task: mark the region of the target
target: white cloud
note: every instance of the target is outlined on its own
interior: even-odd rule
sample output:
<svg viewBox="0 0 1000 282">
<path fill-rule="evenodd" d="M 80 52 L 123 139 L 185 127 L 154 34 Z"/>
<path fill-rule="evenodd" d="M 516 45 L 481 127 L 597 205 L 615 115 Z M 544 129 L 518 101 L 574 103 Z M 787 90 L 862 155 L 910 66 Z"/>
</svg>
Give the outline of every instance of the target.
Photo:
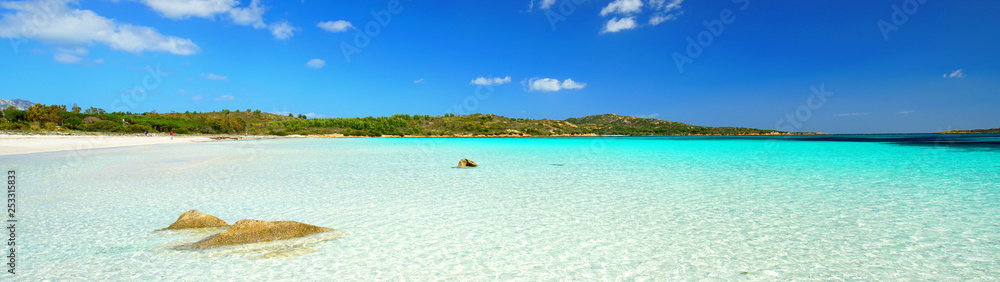
<svg viewBox="0 0 1000 282">
<path fill-rule="evenodd" d="M 413 83 L 416 84 L 422 83 L 426 80 L 422 78 L 420 79 L 414 80 Z"/>
<path fill-rule="evenodd" d="M 321 22 L 317 24 L 318 27 L 326 31 L 333 33 L 343 32 L 355 28 L 350 22 L 342 20 L 332 21 Z"/>
<path fill-rule="evenodd" d="M 965 78 L 965 74 L 963 73 L 963 69 L 958 69 L 949 74 L 945 74 L 944 77 L 947 78 Z"/>
<path fill-rule="evenodd" d="M 234 0 L 144 0 L 143 2 L 152 9 L 160 13 L 165 17 L 173 19 L 185 19 L 193 16 L 212 19 L 217 14 L 224 13 L 230 11 L 238 2 Z"/>
<path fill-rule="evenodd" d="M 57 1 L 34 0 L 17 2 L 0 2 L 0 7 L 14 12 L 4 14 L 0 21 L 0 38 L 28 38 L 46 43 L 65 45 L 83 45 L 100 43 L 114 49 L 135 53 L 150 51 L 166 52 L 179 55 L 189 55 L 199 52 L 199 47 L 189 39 L 162 35 L 153 28 L 128 24 L 120 24 L 111 19 L 103 17 L 90 10 L 71 9 L 66 2 Z M 46 19 L 40 25 L 36 19 Z"/>
<path fill-rule="evenodd" d="M 643 4 L 641 0 L 615 0 L 603 8 L 600 12 L 600 16 L 605 16 L 612 13 L 617 13 L 626 15 L 641 12 Z"/>
<path fill-rule="evenodd" d="M 263 22 L 263 14 L 266 12 L 267 8 L 260 5 L 259 0 L 252 0 L 249 6 L 245 7 L 246 8 L 235 7 L 228 11 L 229 17 L 233 23 L 246 26 L 251 26 L 256 29 L 262 29 L 268 26 Z"/>
<path fill-rule="evenodd" d="M 507 76 L 503 78 L 492 78 L 480 77 L 476 79 L 472 80 L 470 84 L 477 85 L 483 85 L 504 84 L 512 82 L 510 76 Z"/>
<path fill-rule="evenodd" d="M 659 117 L 660 114 L 658 113 L 651 113 L 653 114 L 639 115 L 636 117 L 645 118 L 653 119 Z"/>
<path fill-rule="evenodd" d="M 195 103 L 198 103 L 202 101 L 203 99 L 204 98 L 200 95 L 196 95 L 191 98 Z"/>
<path fill-rule="evenodd" d="M 650 18 L 650 19 L 648 23 L 649 25 L 653 25 L 654 26 L 667 21 L 676 19 L 677 18 L 677 14 L 673 14 L 665 15 L 661 14 L 657 14 Z"/>
<path fill-rule="evenodd" d="M 902 111 L 896 113 L 898 114 L 910 114 L 916 112 L 915 110 L 909 110 L 907 111 Z"/>
<path fill-rule="evenodd" d="M 308 118 L 310 119 L 321 118 L 328 118 L 332 116 L 327 115 L 310 112 L 310 113 L 303 114 Z M 283 114 L 286 115 L 287 115 L 287 113 Z"/>
<path fill-rule="evenodd" d="M 562 88 L 567 89 L 581 89 L 585 87 L 587 83 L 580 83 L 576 82 L 571 79 L 566 79 L 562 84 Z"/>
<path fill-rule="evenodd" d="M 59 63 L 68 64 L 73 64 L 77 63 L 81 61 L 81 58 L 77 56 L 66 53 L 58 53 L 53 56 L 54 60 Z"/>
<path fill-rule="evenodd" d="M 270 31 L 276 39 L 283 40 L 287 39 L 293 36 L 293 34 L 296 28 L 286 21 L 283 20 L 278 22 L 272 23 L 269 27 Z"/>
<path fill-rule="evenodd" d="M 94 64 L 104 64 L 105 62 L 106 61 L 102 58 L 100 58 L 98 59 L 93 61 Z"/>
<path fill-rule="evenodd" d="M 88 50 L 84 48 L 80 47 L 74 48 L 68 48 L 58 47 L 57 46 L 56 51 L 69 54 L 78 55 L 86 55 L 88 54 Z"/>
<path fill-rule="evenodd" d="M 600 33 L 614 33 L 623 30 L 633 29 L 637 27 L 634 17 L 628 17 L 620 19 L 613 18 L 608 21 Z"/>
<path fill-rule="evenodd" d="M 587 84 L 574 81 L 571 79 L 567 79 L 561 83 L 558 79 L 546 78 L 533 78 L 528 80 L 522 81 L 522 84 L 532 91 L 551 92 L 559 91 L 565 89 L 583 89 Z"/>
<path fill-rule="evenodd" d="M 240 3 L 235 0 L 141 0 L 148 6 L 168 18 L 177 20 L 195 17 L 210 19 L 215 19 L 217 15 L 225 15 L 235 25 L 250 26 L 256 29 L 268 29 L 277 40 L 284 40 L 293 36 L 296 28 L 285 20 L 265 24 L 263 16 L 269 8 L 262 5 L 260 0 L 251 0 L 250 4 L 244 7 L 237 7 Z"/>
<path fill-rule="evenodd" d="M 230 95 L 222 95 L 217 97 L 213 100 L 218 101 L 232 101 L 234 100 L 234 96 Z"/>
<path fill-rule="evenodd" d="M 554 5 L 556 1 L 554 0 L 541 0 L 539 8 L 544 9 L 548 9 L 553 5 Z"/>
<path fill-rule="evenodd" d="M 649 2 L 651 7 L 661 12 L 668 12 L 676 9 L 680 9 L 681 5 L 684 0 L 671 0 L 668 2 L 665 0 L 650 0 Z"/>
<path fill-rule="evenodd" d="M 315 69 L 319 69 L 325 66 L 326 61 L 319 59 L 311 59 L 313 60 L 309 60 L 306 64 L 307 67 Z"/>
<path fill-rule="evenodd" d="M 866 115 L 869 113 L 843 113 L 839 114 L 834 114 L 833 116 L 843 117 L 846 116 L 857 116 Z"/>
<path fill-rule="evenodd" d="M 180 95 L 186 95 L 188 92 L 186 90 L 182 89 L 180 91 L 179 89 L 176 93 Z"/>
<path fill-rule="evenodd" d="M 201 75 L 202 78 L 210 80 L 215 80 L 228 82 L 229 80 L 227 76 L 218 75 L 210 73 L 206 73 Z"/>
<path fill-rule="evenodd" d="M 542 78 L 544 79 L 540 79 L 529 81 L 529 86 L 531 90 L 547 92 L 559 91 L 561 88 L 559 81 L 556 79 L 546 78 Z"/>
</svg>

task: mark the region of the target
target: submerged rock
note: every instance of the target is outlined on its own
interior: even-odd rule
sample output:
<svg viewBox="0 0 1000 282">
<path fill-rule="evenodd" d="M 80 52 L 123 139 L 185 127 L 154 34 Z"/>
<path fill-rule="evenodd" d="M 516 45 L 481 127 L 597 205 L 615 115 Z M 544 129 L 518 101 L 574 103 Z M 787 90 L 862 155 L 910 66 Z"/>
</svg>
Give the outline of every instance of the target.
<svg viewBox="0 0 1000 282">
<path fill-rule="evenodd" d="M 253 243 L 288 239 L 300 237 L 322 232 L 332 231 L 336 229 L 315 226 L 294 221 L 267 221 L 259 220 L 245 219 L 236 222 L 223 232 L 206 238 L 202 240 L 182 247 L 200 249 L 218 246 Z"/>
<path fill-rule="evenodd" d="M 200 211 L 192 209 L 182 214 L 175 222 L 165 229 L 177 229 L 194 228 L 217 227 L 224 227 L 229 225 L 226 222 L 214 216 L 200 212 Z"/>
<path fill-rule="evenodd" d="M 466 159 L 461 159 L 458 166 L 460 168 L 473 167 L 477 167 L 478 165 L 474 162 L 470 160 Z"/>
</svg>

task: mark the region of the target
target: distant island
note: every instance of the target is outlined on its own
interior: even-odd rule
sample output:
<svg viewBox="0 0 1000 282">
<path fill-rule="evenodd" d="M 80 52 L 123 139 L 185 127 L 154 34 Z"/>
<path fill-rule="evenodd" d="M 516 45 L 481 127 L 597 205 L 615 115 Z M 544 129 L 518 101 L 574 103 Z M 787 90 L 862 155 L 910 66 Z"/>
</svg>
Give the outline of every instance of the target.
<svg viewBox="0 0 1000 282">
<path fill-rule="evenodd" d="M 988 129 L 983 129 L 961 130 L 953 130 L 938 132 L 936 133 L 1000 133 L 1000 127 L 996 128 Z"/>
<path fill-rule="evenodd" d="M 23 99 L 18 103 L 9 103 L 0 118 L 0 130 L 11 131 L 70 131 L 117 133 L 158 133 L 174 132 L 180 134 L 235 134 L 284 136 L 296 135 L 392 137 L 428 137 L 432 136 L 465 137 L 495 136 L 501 137 L 562 136 L 606 136 L 610 135 L 637 136 L 739 135 L 793 135 L 817 133 L 796 133 L 740 127 L 717 127 L 699 126 L 657 119 L 605 114 L 562 120 L 511 118 L 489 114 L 457 115 L 450 113 L 440 116 L 399 114 L 386 117 L 330 118 L 310 119 L 303 115 L 278 115 L 249 109 L 243 110 L 225 110 L 209 112 L 157 113 L 106 112 L 102 109 L 92 107 L 85 109 L 75 105 L 68 109 L 65 105 L 47 105 L 31 103 L 27 108 L 16 106 L 25 104 Z"/>
</svg>

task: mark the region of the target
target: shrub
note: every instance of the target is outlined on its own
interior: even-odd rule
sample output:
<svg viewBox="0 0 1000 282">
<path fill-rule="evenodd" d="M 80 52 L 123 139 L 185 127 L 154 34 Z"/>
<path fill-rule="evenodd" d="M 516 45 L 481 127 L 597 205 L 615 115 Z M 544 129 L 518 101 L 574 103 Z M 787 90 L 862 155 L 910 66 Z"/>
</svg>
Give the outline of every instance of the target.
<svg viewBox="0 0 1000 282">
<path fill-rule="evenodd" d="M 129 133 L 142 133 L 146 131 L 151 129 L 151 127 L 147 125 L 143 124 L 129 124 L 129 125 L 125 127 L 125 131 Z"/>
<path fill-rule="evenodd" d="M 105 120 L 101 120 L 85 126 L 84 127 L 85 131 L 108 132 L 119 132 L 124 130 L 123 126 L 117 123 L 110 121 Z"/>
<path fill-rule="evenodd" d="M 77 118 L 68 118 L 63 121 L 63 125 L 68 128 L 73 129 L 75 129 L 79 127 L 83 122 L 81 119 Z"/>
</svg>

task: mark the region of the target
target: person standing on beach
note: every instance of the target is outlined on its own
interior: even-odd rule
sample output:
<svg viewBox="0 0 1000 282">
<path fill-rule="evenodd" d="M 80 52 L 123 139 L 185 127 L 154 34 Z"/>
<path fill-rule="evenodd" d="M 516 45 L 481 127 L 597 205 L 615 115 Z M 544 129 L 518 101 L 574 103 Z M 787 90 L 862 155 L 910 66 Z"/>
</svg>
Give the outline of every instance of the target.
<svg viewBox="0 0 1000 282">
<path fill-rule="evenodd" d="M 144 136 L 148 136 L 148 130 L 145 130 L 144 132 Z"/>
<path fill-rule="evenodd" d="M 174 132 L 172 131 L 171 130 L 170 135 L 171 140 L 173 140 Z"/>
</svg>

